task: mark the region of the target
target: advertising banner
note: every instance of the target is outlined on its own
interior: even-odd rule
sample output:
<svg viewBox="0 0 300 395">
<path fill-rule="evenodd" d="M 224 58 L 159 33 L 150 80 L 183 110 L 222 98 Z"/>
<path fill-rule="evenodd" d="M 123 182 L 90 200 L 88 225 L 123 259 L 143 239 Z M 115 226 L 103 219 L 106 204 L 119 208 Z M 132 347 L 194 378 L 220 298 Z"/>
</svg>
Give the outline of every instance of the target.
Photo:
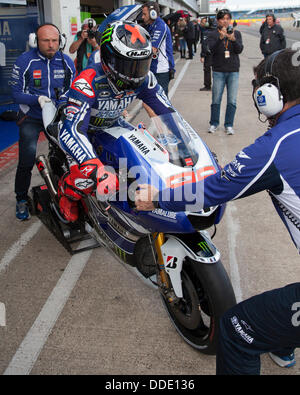
<svg viewBox="0 0 300 395">
<path fill-rule="evenodd" d="M 38 25 L 38 12 L 36 7 L 22 7 L 6 8 L 4 7 L 0 9 L 0 105 L 4 104 L 8 104 L 12 102 L 9 84 L 9 82 L 13 65 L 19 55 L 28 49 L 28 37 L 30 32 L 34 32 Z"/>
</svg>

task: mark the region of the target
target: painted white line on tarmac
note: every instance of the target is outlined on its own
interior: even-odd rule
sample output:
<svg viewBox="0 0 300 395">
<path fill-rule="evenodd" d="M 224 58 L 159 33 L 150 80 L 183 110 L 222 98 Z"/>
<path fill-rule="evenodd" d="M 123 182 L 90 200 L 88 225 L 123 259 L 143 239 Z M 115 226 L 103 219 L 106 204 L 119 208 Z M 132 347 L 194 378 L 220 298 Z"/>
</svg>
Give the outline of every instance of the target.
<svg viewBox="0 0 300 395">
<path fill-rule="evenodd" d="M 54 326 L 68 299 L 88 261 L 91 255 L 93 250 L 89 250 L 72 256 L 65 270 L 34 323 L 22 342 L 5 371 L 3 375 L 29 375 L 38 358 L 40 353 L 44 346 Z M 78 248 L 82 248 L 88 245 L 89 239 L 80 243 Z"/>
<path fill-rule="evenodd" d="M 181 70 L 178 76 L 175 80 L 174 84 L 170 90 L 169 94 L 169 98 L 170 100 L 173 96 L 178 86 L 183 78 L 186 71 L 191 61 L 189 60 L 187 60 L 185 64 Z"/>
<path fill-rule="evenodd" d="M 224 216 L 227 232 L 228 245 L 229 257 L 230 277 L 235 294 L 237 302 L 241 302 L 243 299 L 243 295 L 241 285 L 238 262 L 236 254 L 237 247 L 236 242 L 237 238 L 240 233 L 240 227 L 238 219 L 234 218 L 234 214 L 237 210 L 234 202 L 227 203 L 225 214 Z M 228 163 L 227 157 L 230 157 L 227 147 L 226 142 L 228 143 L 228 136 L 221 134 L 223 150 L 220 162 L 222 166 Z"/>
<path fill-rule="evenodd" d="M 40 228 L 42 224 L 40 221 L 37 221 L 32 224 L 21 236 L 6 252 L 0 262 L 0 273 L 6 269 L 12 261 L 36 234 Z"/>
<path fill-rule="evenodd" d="M 232 202 L 228 202 L 226 209 L 226 223 L 228 243 L 229 254 L 230 274 L 231 281 L 235 292 L 236 299 L 238 303 L 243 300 L 243 296 L 241 286 L 241 282 L 240 278 L 238 262 L 236 252 L 237 247 L 236 242 L 237 238 L 240 233 L 240 229 L 239 222 L 236 218 L 234 220 L 234 212 L 237 211 L 235 204 Z"/>
<path fill-rule="evenodd" d="M 140 100 L 130 112 L 130 114 L 128 118 L 128 122 L 132 122 L 132 121 L 136 116 L 138 113 L 142 108 L 142 101 Z M 178 85 L 183 77 L 184 72 L 181 77 L 181 72 L 178 77 L 178 78 L 175 79 L 175 82 L 172 88 L 169 93 L 169 99 L 171 99 L 174 94 L 176 90 Z M 187 61 L 184 67 L 185 67 L 185 71 L 190 61 Z M 174 88 L 176 82 L 180 77 L 180 81 L 177 83 L 175 91 Z M 177 58 L 175 62 L 175 66 L 179 60 L 179 58 Z M 182 73 L 182 70 L 181 71 Z"/>
</svg>

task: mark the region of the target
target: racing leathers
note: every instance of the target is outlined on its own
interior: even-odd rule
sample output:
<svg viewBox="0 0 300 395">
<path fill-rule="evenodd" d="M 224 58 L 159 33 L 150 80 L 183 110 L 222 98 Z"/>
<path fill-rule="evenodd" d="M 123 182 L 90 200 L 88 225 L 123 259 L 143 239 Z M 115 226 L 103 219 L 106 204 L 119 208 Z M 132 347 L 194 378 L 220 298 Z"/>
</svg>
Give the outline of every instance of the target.
<svg viewBox="0 0 300 395">
<path fill-rule="evenodd" d="M 68 103 L 65 112 L 66 117 L 59 132 L 59 145 L 73 161 L 70 169 L 72 173 L 74 163 L 78 164 L 80 171 L 84 178 L 92 180 L 99 191 L 99 183 L 104 183 L 101 189 L 104 194 L 117 191 L 118 185 L 117 177 L 104 169 L 103 165 L 97 157 L 88 136 L 88 132 L 99 133 L 107 128 L 118 126 L 131 130 L 133 126 L 126 122 L 122 116 L 123 111 L 137 98 L 142 100 L 158 115 L 174 111 L 162 88 L 157 83 L 155 76 L 150 70 L 141 86 L 135 90 L 118 91 L 108 79 L 102 68 L 101 63 L 95 62 L 93 66 L 86 69 L 74 80 L 69 93 Z M 76 202 L 82 195 L 91 193 L 90 183 L 80 183 L 80 187 L 76 177 L 69 177 L 65 174 L 60 183 L 60 195 L 70 198 L 61 200 L 60 209 L 68 220 L 75 221 L 78 215 Z M 94 170 L 89 172 L 90 165 L 94 165 Z M 101 176 L 97 176 L 101 170 Z M 80 190 L 79 195 L 75 195 Z"/>
<path fill-rule="evenodd" d="M 294 243 L 300 253 L 300 157 L 299 153 L 300 139 L 300 105 L 296 105 L 283 113 L 279 118 L 276 125 L 259 138 L 251 145 L 245 148 L 237 154 L 234 160 L 218 172 L 201 181 L 181 187 L 161 191 L 159 195 L 159 206 L 163 209 L 170 211 L 198 211 L 205 207 L 209 207 L 240 198 L 245 197 L 264 190 L 268 190 L 276 210 L 287 228 Z"/>
</svg>

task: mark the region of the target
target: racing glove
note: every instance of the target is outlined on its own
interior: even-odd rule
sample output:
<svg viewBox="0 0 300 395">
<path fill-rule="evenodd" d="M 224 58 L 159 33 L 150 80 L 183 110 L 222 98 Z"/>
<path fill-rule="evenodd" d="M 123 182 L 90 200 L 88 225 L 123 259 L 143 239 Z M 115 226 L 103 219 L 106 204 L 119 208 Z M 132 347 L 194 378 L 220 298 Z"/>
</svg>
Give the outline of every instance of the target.
<svg viewBox="0 0 300 395">
<path fill-rule="evenodd" d="M 108 171 L 99 159 L 95 158 L 84 162 L 78 166 L 74 160 L 69 166 L 71 170 L 63 175 L 59 182 L 59 189 L 63 194 L 72 200 L 79 200 L 86 195 L 92 193 L 96 186 L 98 194 L 103 195 L 110 194 L 117 191 L 119 187 L 118 179 L 116 175 Z"/>
<path fill-rule="evenodd" d="M 81 173 L 90 178 L 94 181 L 97 188 L 97 193 L 100 195 L 106 195 L 111 194 L 119 190 L 119 183 L 116 174 L 111 172 L 102 164 L 100 160 L 96 158 L 86 161 L 80 165 L 79 164 L 79 169 Z"/>
</svg>

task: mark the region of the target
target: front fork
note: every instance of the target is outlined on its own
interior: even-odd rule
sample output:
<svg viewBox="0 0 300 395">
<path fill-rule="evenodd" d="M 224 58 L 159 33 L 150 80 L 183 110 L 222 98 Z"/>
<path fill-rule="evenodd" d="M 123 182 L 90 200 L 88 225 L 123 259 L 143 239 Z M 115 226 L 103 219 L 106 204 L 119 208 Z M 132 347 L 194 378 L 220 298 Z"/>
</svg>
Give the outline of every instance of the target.
<svg viewBox="0 0 300 395">
<path fill-rule="evenodd" d="M 152 236 L 154 241 L 155 249 L 157 256 L 158 265 L 160 278 L 162 282 L 162 283 L 166 288 L 167 290 L 169 287 L 169 282 L 168 277 L 165 270 L 164 262 L 162 253 L 161 248 L 165 241 L 165 237 L 163 233 L 153 233 Z"/>
<path fill-rule="evenodd" d="M 161 249 L 162 246 L 165 242 L 165 238 L 164 233 L 153 233 L 152 236 L 154 242 L 155 250 L 157 254 L 157 262 L 159 273 L 161 285 L 161 287 L 164 291 L 165 295 L 170 303 L 174 302 L 177 298 L 173 291 L 171 291 L 171 287 L 169 279 L 169 277 L 166 272 L 165 267 L 162 250 Z M 154 252 L 153 250 L 153 255 L 155 263 L 156 263 L 156 257 Z"/>
</svg>

